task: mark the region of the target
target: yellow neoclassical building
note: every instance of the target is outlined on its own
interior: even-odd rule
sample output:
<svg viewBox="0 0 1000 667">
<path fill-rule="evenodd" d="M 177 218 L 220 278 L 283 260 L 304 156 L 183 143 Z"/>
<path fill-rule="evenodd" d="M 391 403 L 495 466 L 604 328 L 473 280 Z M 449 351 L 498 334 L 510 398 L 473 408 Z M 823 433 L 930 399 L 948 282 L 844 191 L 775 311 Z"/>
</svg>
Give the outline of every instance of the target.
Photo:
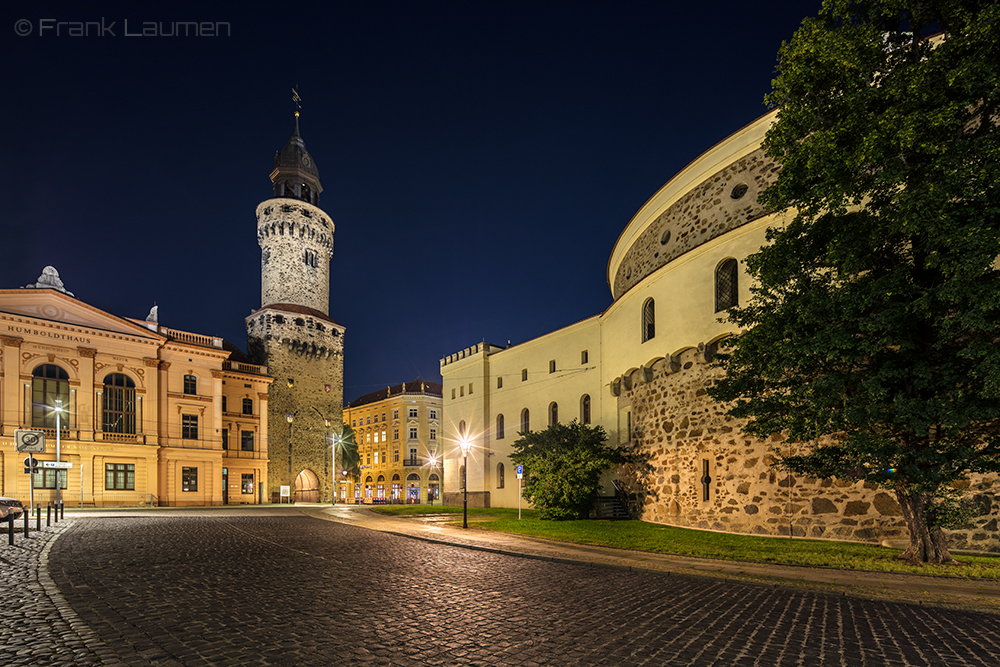
<svg viewBox="0 0 1000 667">
<path fill-rule="evenodd" d="M 400 503 L 419 504 L 439 499 L 443 475 L 442 440 L 442 397 L 441 384 L 416 380 L 367 394 L 349 403 L 344 409 L 344 422 L 354 430 L 361 462 L 360 478 L 356 484 L 343 488 L 342 498 L 367 503 Z"/>
<path fill-rule="evenodd" d="M 219 338 L 161 327 L 153 310 L 146 321 L 115 316 L 81 301 L 66 290 L 54 268 L 46 267 L 38 282 L 26 288 L 0 290 L 0 494 L 27 501 L 32 490 L 37 503 L 55 499 L 57 488 L 67 505 L 211 505 L 261 502 L 268 478 L 267 395 L 271 380 L 265 367 L 245 363 L 240 352 Z M 42 430 L 46 437 L 46 452 L 35 456 L 42 461 L 56 461 L 57 420 L 59 427 L 59 459 L 73 466 L 65 471 L 47 467 L 32 475 L 24 473 L 24 454 L 16 451 L 15 434 L 18 429 Z"/>
</svg>

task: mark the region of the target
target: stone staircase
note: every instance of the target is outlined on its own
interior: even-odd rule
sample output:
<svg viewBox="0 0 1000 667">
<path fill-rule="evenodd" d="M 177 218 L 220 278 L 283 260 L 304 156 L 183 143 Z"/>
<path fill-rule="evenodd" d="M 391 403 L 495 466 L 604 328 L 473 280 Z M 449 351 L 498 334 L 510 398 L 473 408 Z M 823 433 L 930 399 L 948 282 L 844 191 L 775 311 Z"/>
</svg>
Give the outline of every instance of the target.
<svg viewBox="0 0 1000 667">
<path fill-rule="evenodd" d="M 599 496 L 594 506 L 595 514 L 594 518 L 599 519 L 624 520 L 630 518 L 628 512 L 625 507 L 616 496 Z"/>
</svg>

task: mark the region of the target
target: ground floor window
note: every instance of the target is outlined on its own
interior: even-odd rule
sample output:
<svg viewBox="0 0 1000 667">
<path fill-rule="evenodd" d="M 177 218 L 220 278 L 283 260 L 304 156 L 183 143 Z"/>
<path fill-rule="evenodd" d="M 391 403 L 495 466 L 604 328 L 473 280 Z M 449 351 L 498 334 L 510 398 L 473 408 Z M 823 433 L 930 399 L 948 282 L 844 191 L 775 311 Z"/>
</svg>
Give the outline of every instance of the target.
<svg viewBox="0 0 1000 667">
<path fill-rule="evenodd" d="M 397 500 L 401 499 L 402 495 L 402 484 L 395 482 L 392 485 L 392 499 Z"/>
<path fill-rule="evenodd" d="M 56 489 L 57 479 L 59 484 L 59 489 L 67 489 L 67 470 L 51 469 L 38 469 L 32 476 L 33 487 L 37 489 Z"/>
<path fill-rule="evenodd" d="M 182 491 L 187 492 L 196 492 L 198 489 L 198 468 L 194 467 L 182 467 Z"/>
<path fill-rule="evenodd" d="M 254 494 L 254 477 L 253 472 L 249 474 L 242 474 L 242 494 Z"/>
<path fill-rule="evenodd" d="M 135 464 L 105 463 L 105 490 L 135 490 Z"/>
</svg>

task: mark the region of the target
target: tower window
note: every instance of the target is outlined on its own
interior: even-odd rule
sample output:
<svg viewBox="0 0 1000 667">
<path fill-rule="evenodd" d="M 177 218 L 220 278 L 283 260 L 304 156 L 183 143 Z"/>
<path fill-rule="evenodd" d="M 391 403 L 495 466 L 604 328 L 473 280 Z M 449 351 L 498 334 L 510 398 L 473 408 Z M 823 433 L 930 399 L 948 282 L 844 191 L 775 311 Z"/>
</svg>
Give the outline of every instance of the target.
<svg viewBox="0 0 1000 667">
<path fill-rule="evenodd" d="M 315 268 L 318 266 L 318 260 L 316 252 L 314 250 L 306 249 L 304 252 L 304 263 L 308 266 Z"/>
<path fill-rule="evenodd" d="M 644 302 L 642 313 L 642 343 L 655 338 L 655 307 L 653 298 L 649 298 Z"/>
<path fill-rule="evenodd" d="M 729 258 L 720 263 L 716 269 L 715 276 L 715 312 L 719 312 L 736 306 L 738 302 L 737 291 L 737 263 L 735 259 Z"/>
</svg>

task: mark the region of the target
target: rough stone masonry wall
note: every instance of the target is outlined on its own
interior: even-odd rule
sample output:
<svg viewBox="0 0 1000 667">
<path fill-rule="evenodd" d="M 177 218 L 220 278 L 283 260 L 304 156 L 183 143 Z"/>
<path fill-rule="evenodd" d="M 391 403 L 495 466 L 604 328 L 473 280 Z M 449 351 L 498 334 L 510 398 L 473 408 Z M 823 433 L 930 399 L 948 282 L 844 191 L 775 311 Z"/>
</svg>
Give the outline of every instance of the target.
<svg viewBox="0 0 1000 667">
<path fill-rule="evenodd" d="M 620 295 L 662 266 L 686 252 L 763 215 L 766 211 L 757 201 L 758 195 L 775 180 L 779 166 L 758 149 L 716 173 L 693 188 L 665 211 L 638 237 L 629 249 L 614 278 L 614 295 Z"/>
<path fill-rule="evenodd" d="M 294 485 L 295 476 L 302 470 L 311 470 L 319 478 L 322 500 L 329 501 L 330 480 L 335 478 L 341 462 L 333 466 L 331 460 L 331 434 L 341 434 L 343 405 L 343 332 L 328 322 L 292 312 L 283 313 L 283 323 L 274 322 L 275 311 L 264 310 L 248 321 L 248 346 L 251 358 L 257 363 L 267 364 L 269 374 L 276 378 L 269 388 L 268 419 L 269 490 L 273 495 L 284 484 Z M 289 425 L 285 416 L 294 413 L 291 431 L 291 452 L 289 448 Z M 291 480 L 289 480 L 289 457 L 291 453 Z M 327 427 L 324 418 L 331 420 Z"/>
<path fill-rule="evenodd" d="M 794 446 L 777 437 L 765 443 L 742 434 L 739 421 L 724 414 L 724 407 L 706 394 L 705 386 L 722 372 L 705 363 L 705 354 L 693 348 L 672 359 L 661 360 L 648 369 L 640 369 L 624 380 L 618 408 L 632 410 L 633 437 L 644 451 L 651 453 L 654 471 L 648 483 L 654 493 L 647 498 L 642 520 L 670 525 L 747 534 L 798 536 L 905 545 L 908 533 L 893 493 L 862 482 L 853 483 L 836 479 L 817 480 L 772 469 L 776 454 L 794 452 Z M 963 486 L 979 506 L 981 514 L 967 526 L 949 532 L 951 548 L 1000 552 L 997 529 L 1000 500 L 997 475 L 977 476 Z M 702 465 L 708 459 L 710 473 L 709 500 L 703 500 Z"/>
</svg>

